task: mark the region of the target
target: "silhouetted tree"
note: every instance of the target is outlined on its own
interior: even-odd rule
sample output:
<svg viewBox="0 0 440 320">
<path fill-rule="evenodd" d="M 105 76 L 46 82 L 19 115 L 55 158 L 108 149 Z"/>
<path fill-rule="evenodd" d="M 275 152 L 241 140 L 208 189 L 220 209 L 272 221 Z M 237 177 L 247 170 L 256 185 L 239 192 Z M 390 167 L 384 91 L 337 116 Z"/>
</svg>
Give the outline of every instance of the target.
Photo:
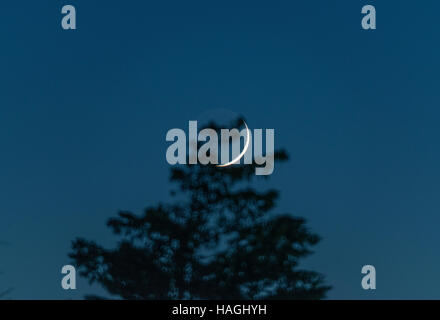
<svg viewBox="0 0 440 320">
<path fill-rule="evenodd" d="M 8 296 L 8 294 L 12 292 L 12 288 L 5 290 L 1 292 L 0 293 L 0 299 L 2 299 Z"/>
<path fill-rule="evenodd" d="M 11 291 L 12 293 L 12 288 L 7 288 L 9 289 L 4 290 L 6 289 L 0 289 L 0 299 L 2 299 L 6 297 L 7 297 L 7 296 Z M 4 241 L 0 241 L 0 246 L 7 245 L 9 245 L 9 243 Z M 3 272 L 0 272 L 0 275 L 3 275 Z"/>
<path fill-rule="evenodd" d="M 112 294 L 127 299 L 322 299 L 330 287 L 324 284 L 323 276 L 316 272 L 298 269 L 298 261 L 311 253 L 310 248 L 318 243 L 320 238 L 307 229 L 303 218 L 294 217 L 290 214 L 272 214 L 279 192 L 275 190 L 257 191 L 248 184 L 255 178 L 255 165 L 237 165 L 223 168 L 207 165 L 188 165 L 175 167 L 171 171 L 171 181 L 179 187 L 172 194 L 176 201 L 171 204 L 160 204 L 146 208 L 144 215 L 138 216 L 130 212 L 120 212 L 118 217 L 109 219 L 108 226 L 121 238 L 116 248 L 106 249 L 94 242 L 83 239 L 75 239 L 70 256 L 82 275 L 90 281 L 99 283 Z M 275 153 L 276 163 L 287 160 L 285 151 Z M 215 124 L 209 124 L 210 128 L 216 128 Z"/>
</svg>

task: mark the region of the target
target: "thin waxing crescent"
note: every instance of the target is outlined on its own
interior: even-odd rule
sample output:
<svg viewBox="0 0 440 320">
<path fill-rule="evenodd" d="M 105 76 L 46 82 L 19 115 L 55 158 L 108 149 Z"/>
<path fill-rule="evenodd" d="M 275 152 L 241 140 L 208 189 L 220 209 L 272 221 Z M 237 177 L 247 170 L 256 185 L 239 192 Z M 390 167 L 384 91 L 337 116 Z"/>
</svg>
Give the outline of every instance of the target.
<svg viewBox="0 0 440 320">
<path fill-rule="evenodd" d="M 219 167 L 224 167 L 229 166 L 233 164 L 238 163 L 240 160 L 245 154 L 249 146 L 250 140 L 250 131 L 246 123 L 246 122 L 243 121 L 246 128 L 246 133 L 247 137 L 246 138 L 246 142 L 243 150 L 236 158 L 229 162 L 224 164 L 218 165 L 216 166 Z"/>
</svg>

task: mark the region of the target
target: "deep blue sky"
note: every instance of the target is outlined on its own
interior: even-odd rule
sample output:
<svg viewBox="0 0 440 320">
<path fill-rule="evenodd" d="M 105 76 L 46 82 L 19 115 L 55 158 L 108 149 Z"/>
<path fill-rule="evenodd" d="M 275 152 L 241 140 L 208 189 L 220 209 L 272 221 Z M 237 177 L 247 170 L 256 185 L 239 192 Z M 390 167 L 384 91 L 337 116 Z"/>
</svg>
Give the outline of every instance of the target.
<svg viewBox="0 0 440 320">
<path fill-rule="evenodd" d="M 0 1 L 0 239 L 11 243 L 0 247 L 0 288 L 15 287 L 9 298 L 40 299 L 77 299 L 88 293 L 102 293 L 101 289 L 89 286 L 81 279 L 75 292 L 64 292 L 60 285 L 62 265 L 69 263 L 67 255 L 71 240 L 80 235 L 110 245 L 114 239 L 104 223 L 121 208 L 140 213 L 145 206 L 167 199 L 169 166 L 165 159 L 167 130 L 176 127 L 186 128 L 188 121 L 223 110 L 245 116 L 251 128 L 275 128 L 275 147 L 287 149 L 292 157 L 289 163 L 277 166 L 267 185 L 282 190 L 279 211 L 287 211 L 307 218 L 311 229 L 323 236 L 323 241 L 303 266 L 324 273 L 333 288 L 328 297 L 333 299 L 346 298 L 438 298 L 440 255 L 438 250 L 440 215 L 439 85 L 440 63 L 439 1 L 215 1 L 98 1 L 72 0 Z M 377 291 L 365 293 L 361 288 L 361 266 L 372 263 L 377 269 Z M 76 5 L 78 18 L 76 31 L 62 31 L 60 8 L 66 4 Z M 377 31 L 361 30 L 361 7 L 366 4 L 377 5 Z"/>
</svg>

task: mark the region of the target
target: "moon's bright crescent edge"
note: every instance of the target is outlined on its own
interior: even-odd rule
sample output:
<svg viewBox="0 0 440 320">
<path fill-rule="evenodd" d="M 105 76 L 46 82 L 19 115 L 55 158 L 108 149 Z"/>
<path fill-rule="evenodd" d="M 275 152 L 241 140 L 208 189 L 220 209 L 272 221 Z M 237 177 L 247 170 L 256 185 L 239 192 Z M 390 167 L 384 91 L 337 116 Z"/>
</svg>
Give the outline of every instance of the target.
<svg viewBox="0 0 440 320">
<path fill-rule="evenodd" d="M 225 167 L 236 163 L 239 162 L 246 152 L 249 146 L 250 138 L 250 131 L 245 121 L 243 121 L 246 127 L 246 134 L 247 132 L 246 142 L 243 150 L 236 158 L 229 162 L 225 164 L 217 165 L 217 167 Z"/>
</svg>

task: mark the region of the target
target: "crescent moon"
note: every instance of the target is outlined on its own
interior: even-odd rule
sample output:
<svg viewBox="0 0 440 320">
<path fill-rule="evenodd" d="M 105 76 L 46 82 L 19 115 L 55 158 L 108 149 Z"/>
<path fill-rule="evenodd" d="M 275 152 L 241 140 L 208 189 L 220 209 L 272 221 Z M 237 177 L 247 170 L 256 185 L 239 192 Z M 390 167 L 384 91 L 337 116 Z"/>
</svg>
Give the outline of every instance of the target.
<svg viewBox="0 0 440 320">
<path fill-rule="evenodd" d="M 218 165 L 216 166 L 219 167 L 223 167 L 230 166 L 230 165 L 238 163 L 240 160 L 245 154 L 249 146 L 250 138 L 250 131 L 245 121 L 243 121 L 246 128 L 246 142 L 243 150 L 236 158 L 229 162 L 224 164 Z"/>
</svg>

